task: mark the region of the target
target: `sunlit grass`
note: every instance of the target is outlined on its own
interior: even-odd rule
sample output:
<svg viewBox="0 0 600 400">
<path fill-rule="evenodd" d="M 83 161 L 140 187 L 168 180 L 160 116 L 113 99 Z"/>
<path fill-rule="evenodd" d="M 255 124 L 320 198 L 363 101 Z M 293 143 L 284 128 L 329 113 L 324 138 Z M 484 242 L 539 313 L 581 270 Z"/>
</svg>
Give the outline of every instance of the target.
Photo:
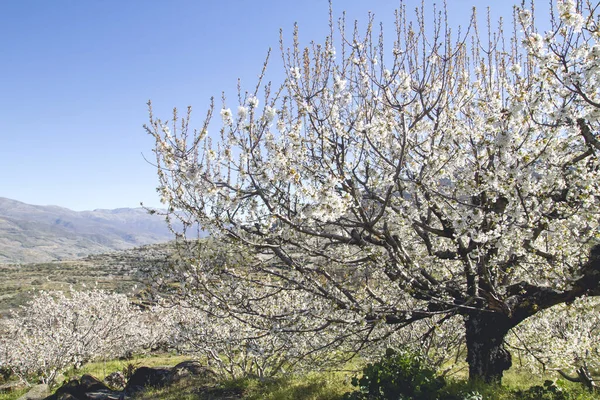
<svg viewBox="0 0 600 400">
<path fill-rule="evenodd" d="M 103 361 L 97 361 L 88 363 L 77 369 L 70 369 L 65 373 L 65 377 L 69 378 L 76 377 L 86 374 L 91 375 L 102 381 L 108 375 L 114 372 L 119 371 L 123 372 L 132 368 L 134 369 L 142 366 L 151 367 L 171 367 L 183 361 L 190 360 L 189 356 L 166 354 L 146 356 L 141 355 L 135 356 L 130 359 L 122 359 Z"/>
<path fill-rule="evenodd" d="M 133 400 L 210 400 L 215 399 L 282 400 L 341 400 L 344 394 L 355 389 L 350 383 L 353 376 L 361 375 L 357 371 L 364 362 L 354 359 L 344 370 L 335 372 L 316 372 L 261 379 L 254 377 L 235 379 L 225 379 L 214 382 L 209 382 L 200 378 L 187 378 L 166 388 L 150 389 L 135 396 Z M 468 382 L 466 378 L 467 370 L 459 368 L 459 372 L 447 378 L 447 385 L 444 392 L 453 399 L 461 399 L 470 394 L 479 394 L 483 400 L 520 400 L 517 390 L 526 390 L 535 385 L 542 385 L 545 379 L 556 380 L 551 374 L 546 376 L 534 375 L 523 369 L 515 367 L 505 373 L 502 385 L 489 385 L 478 382 Z M 169 367 L 190 359 L 191 357 L 166 354 L 147 357 L 138 356 L 128 360 L 114 360 L 89 363 L 78 369 L 69 371 L 65 374 L 65 378 L 78 377 L 86 373 L 101 379 L 114 371 L 123 371 L 131 367 Z M 568 400 L 599 400 L 600 396 L 589 392 L 581 385 L 559 380 L 559 385 L 569 392 Z M 27 387 L 8 393 L 0 393 L 0 400 L 15 400 L 28 391 Z"/>
<path fill-rule="evenodd" d="M 149 390 L 135 397 L 135 400 L 197 400 L 227 398 L 241 398 L 251 400 L 287 400 L 291 399 L 306 400 L 338 400 L 352 388 L 340 373 L 310 373 L 305 375 L 288 376 L 277 378 L 260 379 L 256 378 L 245 378 L 221 381 L 217 384 L 211 384 L 193 379 L 184 381 L 167 388 Z"/>
<path fill-rule="evenodd" d="M 13 400 L 17 399 L 29 391 L 29 388 L 21 388 L 9 392 L 3 393 L 5 392 L 0 391 L 0 400 Z"/>
<path fill-rule="evenodd" d="M 199 381 L 189 380 L 181 382 L 171 387 L 160 389 L 150 390 L 139 395 L 135 400 L 194 400 L 227 399 L 268 400 L 341 400 L 344 394 L 354 389 L 349 383 L 346 374 L 336 373 L 310 373 L 310 374 L 260 380 L 256 378 L 248 378 L 224 381 L 211 385 Z M 510 384 L 498 385 L 490 385 L 479 382 L 470 382 L 463 380 L 449 380 L 445 392 L 448 398 L 457 399 L 467 398 L 468 394 L 479 394 L 483 400 L 521 400 L 520 395 L 514 391 L 521 389 L 527 389 L 535 384 L 542 384 L 537 379 L 529 385 L 520 386 L 527 381 L 529 376 L 525 374 L 519 377 L 515 374 L 511 381 L 517 383 L 519 387 L 515 387 Z M 599 400 L 600 396 L 589 392 L 583 386 L 559 380 L 559 385 L 567 390 L 569 395 L 568 400 Z"/>
</svg>

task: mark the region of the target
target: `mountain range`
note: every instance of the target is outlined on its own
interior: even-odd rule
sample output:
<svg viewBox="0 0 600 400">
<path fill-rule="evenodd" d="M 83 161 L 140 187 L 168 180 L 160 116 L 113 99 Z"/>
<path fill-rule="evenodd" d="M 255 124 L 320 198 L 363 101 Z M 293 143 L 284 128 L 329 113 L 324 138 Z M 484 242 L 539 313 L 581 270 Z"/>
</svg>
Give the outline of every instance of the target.
<svg viewBox="0 0 600 400">
<path fill-rule="evenodd" d="M 56 206 L 31 205 L 18 201 L 0 197 L 0 263 L 36 263 L 79 258 L 89 255 L 127 249 L 143 245 L 169 241 L 173 239 L 173 235 L 168 228 L 163 216 L 152 214 L 142 208 L 99 209 L 79 212 Z"/>
</svg>

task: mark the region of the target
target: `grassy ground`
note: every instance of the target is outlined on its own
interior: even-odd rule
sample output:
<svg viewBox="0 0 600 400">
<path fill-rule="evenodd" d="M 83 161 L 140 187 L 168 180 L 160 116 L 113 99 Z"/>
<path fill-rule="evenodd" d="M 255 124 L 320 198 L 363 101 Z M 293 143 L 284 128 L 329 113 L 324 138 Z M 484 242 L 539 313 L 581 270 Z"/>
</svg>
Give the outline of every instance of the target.
<svg viewBox="0 0 600 400">
<path fill-rule="evenodd" d="M 215 383 L 193 379 L 184 380 L 172 386 L 161 389 L 152 389 L 138 395 L 134 400 L 215 400 L 219 399 L 278 400 L 340 400 L 346 392 L 352 391 L 351 378 L 358 373 L 350 371 L 343 372 L 315 373 L 269 379 L 248 378 L 233 380 L 222 380 Z M 555 377 L 547 376 L 533 376 L 521 370 L 513 369 L 505 374 L 502 386 L 493 386 L 468 382 L 460 375 L 448 379 L 447 393 L 455 394 L 457 399 L 484 400 L 522 400 L 524 393 L 519 394 L 516 390 L 525 390 L 535 385 L 542 385 L 544 380 Z M 112 372 L 142 366 L 172 366 L 189 358 L 181 356 L 164 355 L 144 358 L 135 358 L 131 360 L 115 360 L 91 363 L 77 370 L 69 371 L 64 378 L 69 378 L 89 374 L 101 379 Z M 600 399 L 600 395 L 590 393 L 580 385 L 559 381 L 559 386 L 565 390 L 566 397 L 556 397 L 557 395 L 538 397 L 526 397 L 527 400 L 589 400 Z M 26 388 L 8 393 L 0 393 L 0 400 L 15 400 L 27 391 Z M 480 397 L 465 397 L 466 394 L 479 394 Z"/>
<path fill-rule="evenodd" d="M 332 373 L 312 373 L 306 375 L 263 380 L 255 379 L 243 379 L 224 381 L 214 384 L 208 384 L 201 382 L 185 381 L 168 388 L 147 391 L 139 396 L 135 400 L 207 400 L 218 399 L 281 400 L 289 399 L 308 400 L 339 400 L 343 394 L 352 389 L 339 375 Z"/>
<path fill-rule="evenodd" d="M 142 366 L 151 367 L 171 367 L 185 360 L 189 360 L 189 356 L 182 356 L 166 354 L 146 357 L 140 356 L 127 360 L 120 360 L 100 361 L 86 364 L 77 370 L 70 370 L 65 374 L 67 379 L 82 376 L 80 375 L 88 374 L 102 380 L 109 374 L 116 371 L 122 372 L 135 369 Z"/>
<path fill-rule="evenodd" d="M 17 390 L 4 393 L 0 392 L 0 400 L 13 400 L 17 399 L 23 395 L 28 392 L 29 388 L 21 388 Z"/>
<path fill-rule="evenodd" d="M 207 385 L 201 382 L 185 381 L 171 387 L 158 390 L 151 390 L 140 395 L 136 400 L 215 400 L 219 399 L 278 400 L 341 400 L 344 394 L 354 389 L 344 374 L 326 373 L 314 373 L 305 375 L 260 381 L 256 379 L 243 379 L 221 382 L 215 385 Z M 563 395 L 551 394 L 536 395 L 529 393 L 516 391 L 528 389 L 534 385 L 542 384 L 543 380 L 539 378 L 534 379 L 526 385 L 529 375 L 522 373 L 518 378 L 516 374 L 501 386 L 496 386 L 477 383 L 472 384 L 463 380 L 449 381 L 447 389 L 447 393 L 455 395 L 457 399 L 476 400 L 594 400 L 600 399 L 600 395 L 590 393 L 580 385 L 562 381 L 557 384 L 563 389 Z M 511 380 L 514 380 L 517 386 L 513 386 Z"/>
</svg>

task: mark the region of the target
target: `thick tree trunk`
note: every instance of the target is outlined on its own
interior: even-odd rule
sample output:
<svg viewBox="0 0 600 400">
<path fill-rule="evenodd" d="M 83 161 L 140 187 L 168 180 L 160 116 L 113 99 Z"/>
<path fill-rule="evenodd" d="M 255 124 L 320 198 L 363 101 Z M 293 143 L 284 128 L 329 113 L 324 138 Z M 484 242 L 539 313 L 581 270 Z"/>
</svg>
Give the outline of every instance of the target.
<svg viewBox="0 0 600 400">
<path fill-rule="evenodd" d="M 504 337 L 512 326 L 508 318 L 504 314 L 489 312 L 491 313 L 479 313 L 465 317 L 466 338 L 467 350 L 467 361 L 469 365 L 469 380 L 482 380 L 488 383 L 500 383 L 502 378 L 503 372 L 511 367 L 512 363 L 511 354 L 504 348 Z"/>
</svg>

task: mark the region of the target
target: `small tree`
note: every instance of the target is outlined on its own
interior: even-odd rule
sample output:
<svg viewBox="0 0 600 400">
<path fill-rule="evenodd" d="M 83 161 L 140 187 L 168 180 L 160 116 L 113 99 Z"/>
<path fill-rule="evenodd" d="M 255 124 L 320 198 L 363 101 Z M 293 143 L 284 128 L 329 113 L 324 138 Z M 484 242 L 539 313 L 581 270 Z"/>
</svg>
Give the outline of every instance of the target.
<svg viewBox="0 0 600 400">
<path fill-rule="evenodd" d="M 416 22 L 409 22 L 404 5 L 397 11 L 395 34 L 391 50 L 374 33 L 372 16 L 363 37 L 357 30 L 348 38 L 344 21 L 340 20 L 339 45 L 335 46 L 333 25 L 325 43 L 301 50 L 296 30 L 291 49 L 281 49 L 287 78 L 277 91 L 269 83 L 259 95 L 262 77 L 253 92 L 240 95 L 236 114 L 224 102 L 220 113 L 223 123 L 217 145 L 208 133 L 213 107 L 199 130 L 189 130 L 189 114 L 180 121 L 175 111 L 171 125 L 151 116 L 147 131 L 155 138 L 161 198 L 186 230 L 199 224 L 224 241 L 254 251 L 253 280 L 266 282 L 275 291 L 303 291 L 329 307 L 319 315 L 328 323 L 312 327 L 318 330 L 342 325 L 367 339 L 382 325 L 402 327 L 423 319 L 461 316 L 464 320 L 470 377 L 499 382 L 512 359 L 503 342 L 508 331 L 541 310 L 582 297 L 600 295 L 599 197 L 600 35 L 597 6 L 588 1 L 558 0 L 548 33 L 536 32 L 530 10 L 515 8 L 515 34 L 508 37 L 501 28 L 482 34 L 474 17 L 466 34 L 453 39 L 444 10 L 434 13 L 434 25 L 426 30 L 423 9 L 418 10 Z M 243 312 L 269 318 L 258 307 L 263 298 L 248 296 Z"/>
<path fill-rule="evenodd" d="M 0 353 L 2 357 L 2 366 L 10 368 L 25 381 L 31 376 L 38 377 L 44 383 L 52 385 L 59 373 L 71 367 L 78 367 L 90 360 L 101 357 L 117 357 L 142 348 L 146 341 L 152 340 L 144 329 L 142 313 L 131 304 L 125 295 L 108 293 L 101 290 L 80 292 L 72 290 L 68 295 L 60 291 L 50 292 L 41 292 L 32 300 L 9 318 L 2 320 L 0 326 Z"/>
</svg>

